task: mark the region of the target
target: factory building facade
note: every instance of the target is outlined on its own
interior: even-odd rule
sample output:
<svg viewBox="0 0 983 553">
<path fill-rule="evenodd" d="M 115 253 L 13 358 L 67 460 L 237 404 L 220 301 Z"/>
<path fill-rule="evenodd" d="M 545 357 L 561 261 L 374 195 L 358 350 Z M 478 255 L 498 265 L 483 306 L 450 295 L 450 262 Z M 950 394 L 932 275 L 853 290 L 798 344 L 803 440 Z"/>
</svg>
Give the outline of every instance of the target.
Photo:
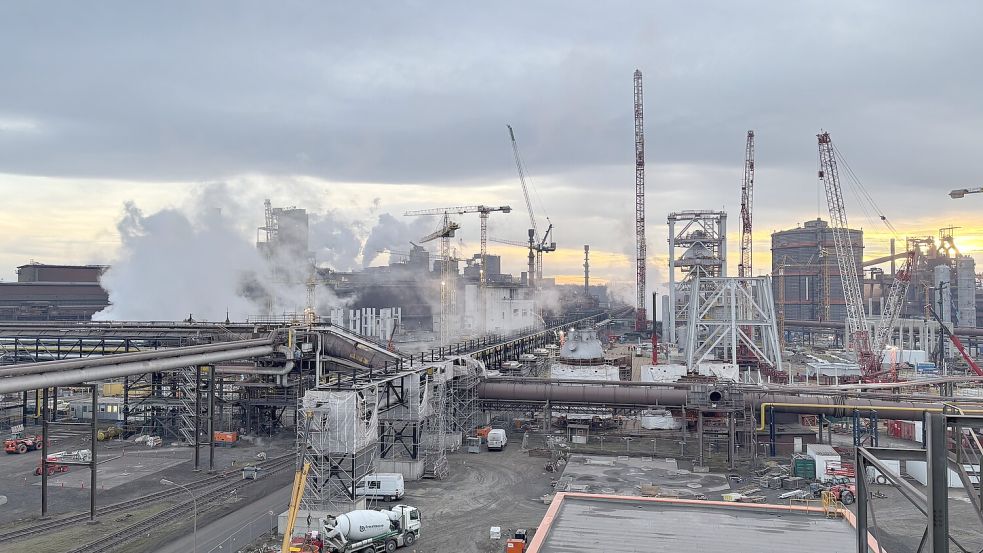
<svg viewBox="0 0 983 553">
<path fill-rule="evenodd" d="M 109 306 L 108 294 L 98 281 L 107 267 L 95 265 L 78 266 L 31 263 L 17 267 L 18 282 L 0 282 L 0 321 L 89 321 L 95 313 Z"/>
</svg>

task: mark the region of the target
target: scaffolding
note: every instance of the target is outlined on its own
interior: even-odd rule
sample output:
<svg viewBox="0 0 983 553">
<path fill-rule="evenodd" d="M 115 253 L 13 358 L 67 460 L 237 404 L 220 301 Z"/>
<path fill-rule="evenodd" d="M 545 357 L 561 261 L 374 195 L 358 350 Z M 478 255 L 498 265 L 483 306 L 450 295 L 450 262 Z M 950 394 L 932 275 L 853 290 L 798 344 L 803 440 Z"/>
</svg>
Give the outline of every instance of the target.
<svg viewBox="0 0 983 553">
<path fill-rule="evenodd" d="M 447 448 L 445 444 L 446 424 L 446 379 L 439 377 L 427 379 L 421 413 L 422 421 L 421 431 L 423 443 L 423 477 L 441 479 L 448 475 Z"/>
<path fill-rule="evenodd" d="M 359 508 L 360 502 L 355 491 L 357 483 L 374 470 L 373 465 L 378 449 L 379 433 L 379 420 L 376 396 L 366 397 L 363 390 L 310 390 L 298 401 L 298 408 L 302 422 L 298 427 L 298 449 L 303 455 L 302 462 L 309 462 L 311 467 L 306 480 L 305 491 L 300 508 L 308 511 L 341 513 Z"/>
<path fill-rule="evenodd" d="M 480 409 L 477 388 L 481 374 L 484 370 L 484 365 L 476 360 L 468 358 L 460 358 L 453 361 L 453 373 L 448 390 L 446 403 L 448 430 L 462 437 L 470 436 L 478 424 Z"/>
</svg>

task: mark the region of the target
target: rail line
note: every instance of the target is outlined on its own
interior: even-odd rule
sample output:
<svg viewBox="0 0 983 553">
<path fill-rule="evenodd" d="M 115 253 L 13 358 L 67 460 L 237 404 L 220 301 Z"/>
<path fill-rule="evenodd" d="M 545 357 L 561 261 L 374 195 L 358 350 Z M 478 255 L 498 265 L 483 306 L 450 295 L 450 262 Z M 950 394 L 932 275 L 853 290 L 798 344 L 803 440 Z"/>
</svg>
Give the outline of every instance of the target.
<svg viewBox="0 0 983 553">
<path fill-rule="evenodd" d="M 102 536 L 95 541 L 73 549 L 68 553 L 86 553 L 110 551 L 114 548 L 143 535 L 147 532 L 163 524 L 192 511 L 194 503 L 189 499 L 169 507 L 150 517 L 109 534 Z M 203 506 L 215 500 L 227 497 L 231 490 L 236 490 L 251 484 L 254 480 L 237 480 L 226 481 L 226 482 L 206 492 L 196 496 L 199 506 L 199 511 L 203 510 Z M 291 454 L 278 457 L 264 465 L 266 472 L 260 479 L 267 478 L 282 471 L 293 468 L 295 456 Z"/>
<path fill-rule="evenodd" d="M 0 543 L 6 543 L 12 540 L 20 540 L 36 535 L 47 533 L 82 522 L 88 521 L 89 513 L 81 513 L 43 522 L 29 526 L 0 533 Z M 126 511 L 149 504 L 182 496 L 187 493 L 179 488 L 169 488 L 136 498 L 98 507 L 96 511 L 97 516 L 103 516 Z M 195 481 L 187 485 L 198 489 L 207 488 L 218 485 L 217 490 L 222 491 L 229 487 L 229 483 L 241 483 L 241 480 L 229 480 L 242 469 L 231 469 Z M 293 453 L 283 455 L 268 459 L 258 465 L 267 470 L 269 474 L 281 471 L 285 467 L 289 466 L 295 457 Z M 203 497 L 214 490 L 209 490 Z"/>
</svg>

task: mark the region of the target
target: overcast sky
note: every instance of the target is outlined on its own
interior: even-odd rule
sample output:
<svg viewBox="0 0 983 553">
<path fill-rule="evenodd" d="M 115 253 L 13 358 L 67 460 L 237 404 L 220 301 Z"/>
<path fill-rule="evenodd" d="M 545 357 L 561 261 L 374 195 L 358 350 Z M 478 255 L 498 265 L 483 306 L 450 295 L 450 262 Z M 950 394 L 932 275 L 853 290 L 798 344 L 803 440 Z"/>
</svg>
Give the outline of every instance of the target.
<svg viewBox="0 0 983 553">
<path fill-rule="evenodd" d="M 583 244 L 591 244 L 596 277 L 632 283 L 634 165 L 631 73 L 641 68 L 645 85 L 650 283 L 665 280 L 667 213 L 687 209 L 725 209 L 730 213 L 731 257 L 736 253 L 745 132 L 756 129 L 755 266 L 767 271 L 769 234 L 817 216 L 816 133 L 825 128 L 901 237 L 934 234 L 942 224 L 960 225 L 958 244 L 968 253 L 983 252 L 982 195 L 949 200 L 948 189 L 982 185 L 979 149 L 983 131 L 982 4 L 975 2 L 573 2 L 22 2 L 0 0 L 0 178 L 5 216 L 0 219 L 0 276 L 12 279 L 14 266 L 30 261 L 112 263 L 120 242 L 116 226 L 129 199 L 147 214 L 166 207 L 186 207 L 191 191 L 206 183 L 223 182 L 256 205 L 240 224 L 247 239 L 262 222 L 262 199 L 334 213 L 353 224 L 382 212 L 477 203 L 511 204 L 514 213 L 492 215 L 492 234 L 522 241 L 528 222 L 505 127 L 513 124 L 532 184 L 540 227 L 549 215 L 560 251 L 547 257 L 546 274 L 580 276 Z M 889 232 L 865 216 L 849 189 L 846 196 L 851 224 L 868 230 L 868 252 L 884 252 Z M 523 270 L 524 251 L 497 246 L 511 271 Z M 475 248 L 477 217 L 461 219 L 465 250 Z"/>
</svg>

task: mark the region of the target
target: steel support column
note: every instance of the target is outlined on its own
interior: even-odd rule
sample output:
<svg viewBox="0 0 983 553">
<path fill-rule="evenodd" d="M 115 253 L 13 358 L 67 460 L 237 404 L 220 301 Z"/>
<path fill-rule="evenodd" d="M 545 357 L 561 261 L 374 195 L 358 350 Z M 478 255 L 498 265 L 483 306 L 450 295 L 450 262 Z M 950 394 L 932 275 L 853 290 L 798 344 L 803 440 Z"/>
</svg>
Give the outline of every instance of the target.
<svg viewBox="0 0 983 553">
<path fill-rule="evenodd" d="M 208 419 L 207 423 L 208 433 L 209 457 L 209 464 L 208 473 L 214 473 L 214 416 L 215 394 L 215 366 L 209 366 L 208 371 L 209 375 L 208 396 Z"/>
<path fill-rule="evenodd" d="M 41 471 L 41 519 L 48 519 L 48 491 L 47 487 L 48 483 L 47 465 L 48 453 L 49 432 L 48 419 L 48 389 L 44 388 L 42 392 L 42 403 L 41 407 L 42 423 L 42 438 L 41 459 L 40 463 Z M 95 417 L 95 411 L 92 416 Z"/>
<path fill-rule="evenodd" d="M 201 425 L 200 421 L 201 411 L 201 396 L 202 374 L 202 367 L 196 364 L 195 392 L 194 434 L 194 472 L 200 472 L 200 435 Z"/>
<path fill-rule="evenodd" d="M 929 523 L 928 529 L 930 549 L 931 553 L 948 553 L 948 463 L 946 427 L 946 415 L 935 413 L 927 413 L 925 426 L 927 435 L 926 448 L 927 452 L 928 490 L 927 494 Z"/>
</svg>

